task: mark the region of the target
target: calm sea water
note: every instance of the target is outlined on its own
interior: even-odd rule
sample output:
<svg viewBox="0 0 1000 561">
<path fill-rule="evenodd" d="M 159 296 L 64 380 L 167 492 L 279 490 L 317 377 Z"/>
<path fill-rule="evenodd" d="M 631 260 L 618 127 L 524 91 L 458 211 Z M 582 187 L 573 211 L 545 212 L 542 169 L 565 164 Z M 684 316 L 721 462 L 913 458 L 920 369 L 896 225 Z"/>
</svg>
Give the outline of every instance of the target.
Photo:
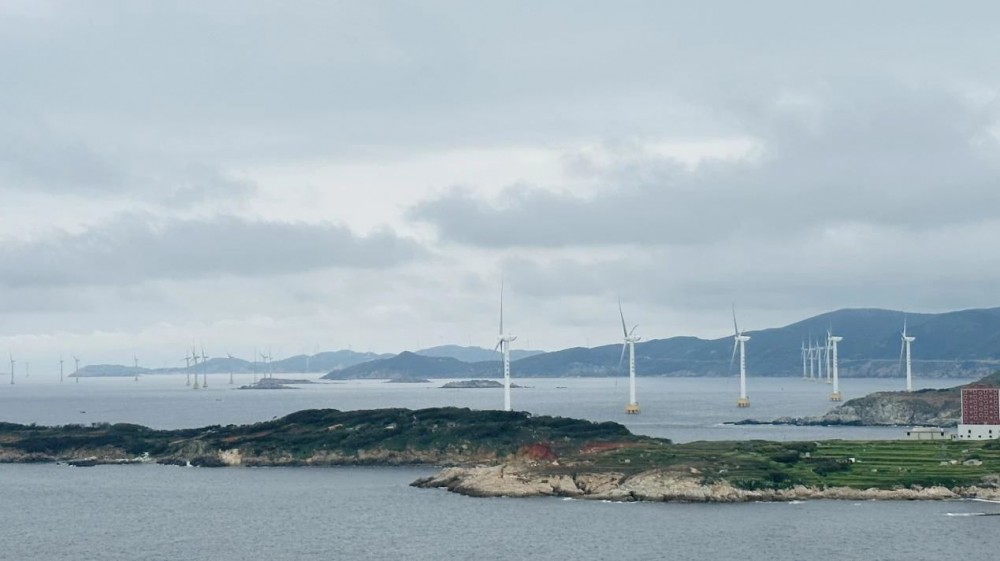
<svg viewBox="0 0 1000 561">
<path fill-rule="evenodd" d="M 622 504 L 554 499 L 472 499 L 437 490 L 415 490 L 407 485 L 430 469 L 369 468 L 207 469 L 160 466 L 101 466 L 84 469 L 58 465 L 0 465 L 0 560 L 162 559 L 271 560 L 324 559 L 566 559 L 585 560 L 712 559 L 775 560 L 844 558 L 881 560 L 969 558 L 991 554 L 1000 544 L 997 527 L 1000 505 L 968 501 L 911 503 L 818 501 L 792 504 L 689 505 L 685 504 Z M 373 380 L 304 386 L 299 390 L 234 391 L 226 383 L 228 376 L 211 377 L 209 390 L 187 390 L 182 377 L 149 377 L 141 379 L 91 379 L 63 383 L 36 375 L 13 386 L 0 385 L 0 420 L 42 424 L 130 422 L 165 428 L 260 421 L 306 408 L 424 407 L 450 405 L 495 409 L 503 401 L 500 390 L 443 390 L 432 384 L 388 384 Z M 792 379 L 751 380 L 749 411 L 735 408 L 736 379 L 655 379 L 639 379 L 641 416 L 625 416 L 626 382 L 620 379 L 534 379 L 521 382 L 533 387 L 513 391 L 514 407 L 534 413 L 620 421 L 636 432 L 686 441 L 702 439 L 740 439 L 895 438 L 901 429 L 798 427 L 736 427 L 721 423 L 748 417 L 765 418 L 819 414 L 829 409 L 829 386 Z M 847 380 L 843 389 L 847 398 L 901 386 L 900 380 Z"/>
<path fill-rule="evenodd" d="M 0 560 L 150 560 L 211 559 L 215 560 L 396 559 L 439 561 L 445 559 L 539 559 L 608 560 L 693 559 L 790 560 L 813 559 L 924 560 L 991 558 L 1000 542 L 997 517 L 980 514 L 1000 514 L 999 504 L 964 501 L 934 502 L 872 502 L 816 501 L 797 504 L 759 503 L 729 505 L 665 504 L 626 504 L 556 499 L 474 499 L 436 490 L 415 490 L 406 484 L 429 470 L 386 468 L 205 469 L 158 466 L 105 466 L 86 468 L 50 465 L 0 465 Z"/>
</svg>

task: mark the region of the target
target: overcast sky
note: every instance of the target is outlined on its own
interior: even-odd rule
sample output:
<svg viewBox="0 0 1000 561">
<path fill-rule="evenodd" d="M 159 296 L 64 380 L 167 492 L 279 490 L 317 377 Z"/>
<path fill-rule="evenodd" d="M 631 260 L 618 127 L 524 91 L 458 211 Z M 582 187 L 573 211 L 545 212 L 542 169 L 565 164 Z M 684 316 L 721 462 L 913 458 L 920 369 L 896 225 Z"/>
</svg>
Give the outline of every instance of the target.
<svg viewBox="0 0 1000 561">
<path fill-rule="evenodd" d="M 0 9 L 0 347 L 39 371 L 57 368 L 58 355 L 78 354 L 84 363 L 129 362 L 134 351 L 146 366 L 176 365 L 191 343 L 249 358 L 253 347 L 271 347 L 275 356 L 344 348 L 389 352 L 448 343 L 494 346 L 500 279 L 505 278 L 506 325 L 520 348 L 552 349 L 619 342 L 617 298 L 643 338 L 727 335 L 733 302 L 747 330 L 774 327 L 842 307 L 876 307 L 925 312 L 1000 305 L 1000 108 L 999 7 L 993 2 L 673 2 L 657 1 L 347 2 L 2 0 Z"/>
</svg>

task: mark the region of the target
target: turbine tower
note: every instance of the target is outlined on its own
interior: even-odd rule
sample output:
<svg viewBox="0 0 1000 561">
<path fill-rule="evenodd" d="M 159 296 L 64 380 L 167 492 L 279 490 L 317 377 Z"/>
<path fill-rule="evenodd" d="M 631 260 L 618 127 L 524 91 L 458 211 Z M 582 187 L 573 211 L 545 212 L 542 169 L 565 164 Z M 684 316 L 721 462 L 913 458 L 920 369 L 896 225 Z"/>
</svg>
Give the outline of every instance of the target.
<svg viewBox="0 0 1000 561">
<path fill-rule="evenodd" d="M 60 375 L 60 383 L 63 383 L 64 379 L 64 360 L 62 356 L 61 356 L 59 361 Z"/>
<path fill-rule="evenodd" d="M 809 377 L 809 381 L 815 381 L 815 351 L 814 347 L 813 342 L 810 335 L 809 341 L 809 345 L 806 352 L 808 357 Z"/>
<path fill-rule="evenodd" d="M 138 382 L 139 379 L 138 360 L 135 354 L 134 354 L 133 358 L 134 366 L 134 382 Z"/>
<path fill-rule="evenodd" d="M 815 350 L 815 355 L 817 366 L 817 381 L 821 383 L 824 379 L 823 362 L 822 348 L 817 338 Z"/>
<path fill-rule="evenodd" d="M 839 390 L 839 375 L 838 352 L 838 343 L 843 340 L 843 337 L 828 334 L 828 339 L 830 343 L 832 352 L 832 378 L 833 390 L 830 399 L 831 401 L 838 402 L 842 400 L 842 396 Z"/>
<path fill-rule="evenodd" d="M 633 334 L 638 325 L 636 325 L 629 331 L 626 326 L 621 305 L 621 302 L 619 298 L 619 308 L 623 331 L 624 342 L 620 359 L 619 366 L 624 358 L 626 347 L 629 352 L 629 402 L 626 408 L 626 414 L 637 414 L 641 411 L 637 401 L 636 392 L 635 361 L 634 344 L 642 338 Z"/>
<path fill-rule="evenodd" d="M 732 363 L 736 356 L 737 351 L 739 351 L 740 365 L 740 396 L 737 402 L 738 407 L 744 408 L 751 406 L 746 391 L 746 374 L 745 345 L 746 341 L 750 340 L 750 337 L 745 335 L 739 328 L 736 320 L 735 307 L 733 307 L 734 335 L 734 348 L 730 368 L 732 367 Z"/>
<path fill-rule="evenodd" d="M 905 353 L 906 390 L 908 392 L 912 392 L 911 354 L 911 343 L 915 341 L 915 337 L 908 336 L 906 330 L 906 320 L 904 316 L 904 324 L 901 336 L 901 352 L 900 359 L 902 362 Z"/>
<path fill-rule="evenodd" d="M 14 377 L 15 361 L 12 356 L 12 353 L 10 353 L 10 385 L 14 385 L 15 384 Z"/>
<path fill-rule="evenodd" d="M 504 411 L 511 411 L 510 376 L 510 343 L 516 340 L 516 336 L 505 335 L 503 325 L 503 281 L 501 281 L 500 300 L 500 316 L 498 341 L 495 350 L 502 352 L 504 386 Z"/>
<path fill-rule="evenodd" d="M 80 376 L 79 375 L 79 369 L 80 359 L 74 355 L 73 357 L 75 364 L 75 372 L 74 370 L 75 383 L 79 383 Z"/>
<path fill-rule="evenodd" d="M 229 383 L 231 386 L 234 382 L 233 375 L 233 356 L 227 352 L 227 356 L 229 360 Z"/>
</svg>

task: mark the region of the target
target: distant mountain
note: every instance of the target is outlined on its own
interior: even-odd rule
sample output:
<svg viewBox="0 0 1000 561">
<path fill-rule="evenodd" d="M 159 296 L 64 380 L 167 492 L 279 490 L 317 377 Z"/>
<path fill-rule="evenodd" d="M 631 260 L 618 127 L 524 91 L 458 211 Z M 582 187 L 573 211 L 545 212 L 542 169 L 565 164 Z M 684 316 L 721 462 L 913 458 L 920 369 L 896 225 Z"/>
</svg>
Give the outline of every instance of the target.
<svg viewBox="0 0 1000 561">
<path fill-rule="evenodd" d="M 131 367 L 119 365 L 88 365 L 69 375 L 69 377 L 131 377 L 137 374 L 141 375 L 149 371 L 148 369 Z"/>
<path fill-rule="evenodd" d="M 802 372 L 801 345 L 809 339 L 824 341 L 828 328 L 845 339 L 839 344 L 840 374 L 846 377 L 900 377 L 899 357 L 903 312 L 875 309 L 845 309 L 820 315 L 783 327 L 746 332 L 752 338 L 747 344 L 747 363 L 749 376 L 800 376 Z M 982 376 L 1000 368 L 1000 308 L 967 310 L 937 314 L 906 314 L 909 335 L 917 337 L 913 347 L 914 375 L 919 377 Z M 734 341 L 730 337 L 708 340 L 691 337 L 674 337 L 641 342 L 636 345 L 637 374 L 641 376 L 726 376 L 735 373 L 730 366 Z M 607 376 L 624 375 L 620 343 L 592 348 L 572 348 L 529 356 L 512 362 L 513 377 Z M 420 369 L 419 377 L 496 377 L 500 375 L 499 357 L 495 354 L 491 360 L 462 365 L 453 363 L 436 371 L 410 357 L 392 363 L 393 377 L 410 375 L 406 370 L 408 363 Z M 352 369 L 343 369 L 337 378 L 363 377 L 374 378 L 384 365 L 380 360 Z"/>
<path fill-rule="evenodd" d="M 500 360 L 498 351 L 477 347 L 470 347 L 454 345 L 443 345 L 415 351 L 415 354 L 433 357 L 447 357 L 470 363 Z M 512 360 L 517 360 L 544 353 L 544 351 L 534 350 L 522 350 L 516 349 L 510 351 Z"/>
<path fill-rule="evenodd" d="M 464 377 L 477 370 L 483 363 L 472 364 L 449 357 L 439 357 L 425 356 L 407 351 L 390 358 L 376 360 L 333 371 L 324 376 L 325 379 L 388 379 L 403 380 L 411 378 L 441 378 Z"/>
<path fill-rule="evenodd" d="M 140 375 L 158 375 L 190 372 L 217 374 L 233 372 L 239 374 L 245 374 L 253 372 L 290 373 L 326 372 L 351 366 L 373 360 L 395 356 L 390 354 L 363 353 L 346 350 L 325 352 L 310 356 L 298 355 L 266 364 L 259 359 L 255 362 L 240 358 L 214 357 L 198 364 L 185 367 L 149 369 L 118 365 L 88 365 L 80 369 L 79 377 L 100 377 L 133 376 L 137 369 Z M 78 375 L 74 373 L 70 377 Z"/>
</svg>

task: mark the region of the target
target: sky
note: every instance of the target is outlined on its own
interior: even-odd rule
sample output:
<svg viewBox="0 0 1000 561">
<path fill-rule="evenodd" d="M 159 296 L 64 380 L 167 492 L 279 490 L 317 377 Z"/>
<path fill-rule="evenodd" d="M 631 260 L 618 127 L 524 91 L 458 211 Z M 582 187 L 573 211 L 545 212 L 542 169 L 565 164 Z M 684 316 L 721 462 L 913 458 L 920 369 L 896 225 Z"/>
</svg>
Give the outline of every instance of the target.
<svg viewBox="0 0 1000 561">
<path fill-rule="evenodd" d="M 39 372 L 57 369 L 59 355 L 94 362 L 176 367 L 192 344 L 250 359 L 254 348 L 269 348 L 275 357 L 337 349 L 392 353 L 443 344 L 494 346 L 503 281 L 505 326 L 518 347 L 549 350 L 620 342 L 618 302 L 645 340 L 687 335 L 714 338 L 731 334 L 731 306 L 746 330 L 780 326 L 833 309 L 866 306 L 928 313 L 999 305 L 1000 261 L 992 259 L 1000 233 L 1000 40 L 996 3 L 732 1 L 374 1 L 4 0 L 0 5 L 0 348 Z"/>
</svg>

